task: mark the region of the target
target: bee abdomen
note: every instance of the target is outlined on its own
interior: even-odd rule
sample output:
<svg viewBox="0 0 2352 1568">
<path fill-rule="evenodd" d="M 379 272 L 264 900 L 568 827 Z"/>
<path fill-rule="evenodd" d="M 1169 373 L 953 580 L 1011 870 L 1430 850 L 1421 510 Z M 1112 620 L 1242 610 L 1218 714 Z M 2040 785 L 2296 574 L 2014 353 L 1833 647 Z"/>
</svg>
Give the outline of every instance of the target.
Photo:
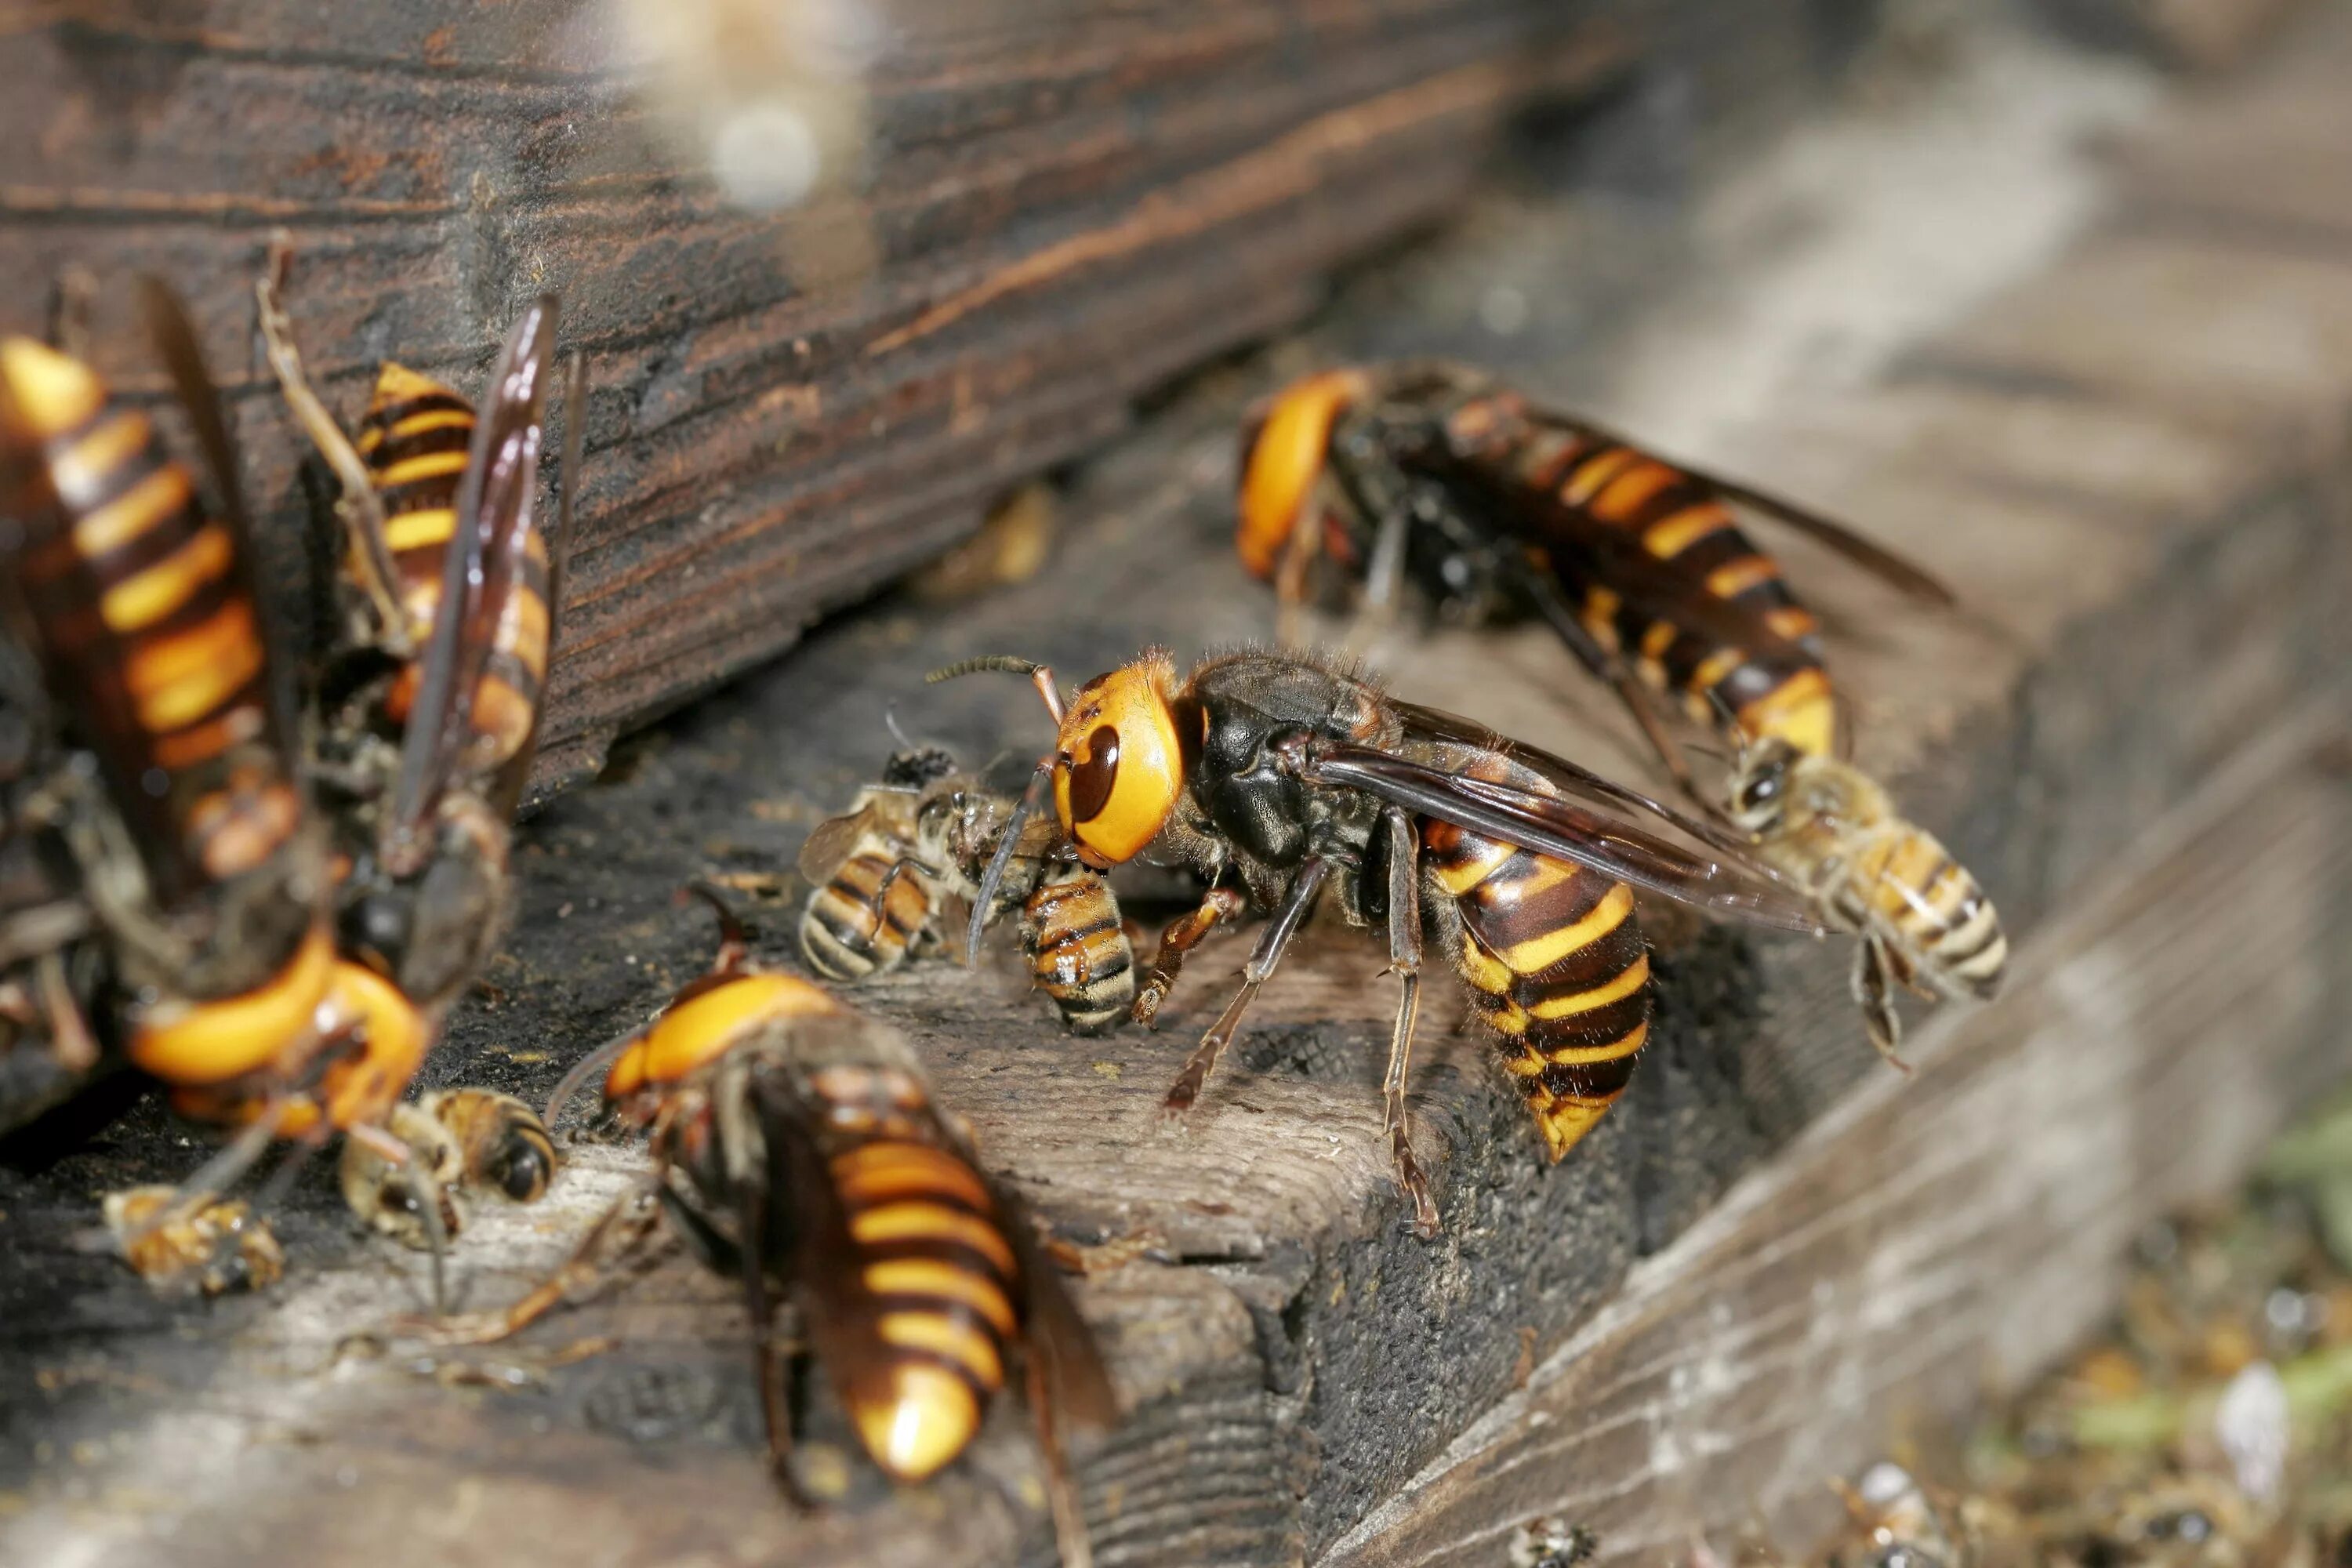
<svg viewBox="0 0 2352 1568">
<path fill-rule="evenodd" d="M 1454 898 L 1463 935 L 1455 963 L 1480 1017 L 1497 1036 L 1506 1066 L 1536 1115 L 1551 1157 L 1558 1159 L 1587 1132 L 1624 1092 L 1646 1038 L 1651 1004 L 1649 963 L 1628 886 L 1570 863 L 1432 822 L 1423 829 L 1430 867 L 1444 890 Z"/>
<path fill-rule="evenodd" d="M 1092 1035 L 1107 1032 L 1125 1018 L 1135 995 L 1132 952 L 1116 900 L 1101 876 L 1081 866 L 1057 868 L 1031 893 L 1024 906 L 1021 933 L 1036 984 L 1050 995 L 1074 1034 Z"/>
<path fill-rule="evenodd" d="M 844 863 L 830 882 L 812 891 L 799 928 L 803 959 L 823 977 L 853 984 L 890 970 L 904 959 L 911 943 L 927 929 L 934 912 L 933 897 L 922 875 L 885 852 L 862 849 Z"/>
<path fill-rule="evenodd" d="M 2006 967 L 2007 943 L 1996 910 L 1975 879 L 1932 836 L 1916 828 L 1886 837 L 1856 858 L 1855 872 L 1867 895 L 1869 914 L 1894 930 L 1923 971 L 1923 977 L 1938 990 L 1988 996 L 1996 989 Z"/>
<path fill-rule="evenodd" d="M 828 1169 L 846 1214 L 856 1268 L 875 1310 L 858 1328 L 870 1337 L 872 1374 L 855 1380 L 846 1398 L 853 1420 L 876 1461 L 898 1480 L 921 1480 L 958 1456 L 976 1434 L 989 1401 L 1006 1381 L 1008 1351 L 1019 1339 L 1019 1261 L 983 1178 L 959 1156 L 933 1143 L 876 1138 L 833 1158 Z"/>
</svg>

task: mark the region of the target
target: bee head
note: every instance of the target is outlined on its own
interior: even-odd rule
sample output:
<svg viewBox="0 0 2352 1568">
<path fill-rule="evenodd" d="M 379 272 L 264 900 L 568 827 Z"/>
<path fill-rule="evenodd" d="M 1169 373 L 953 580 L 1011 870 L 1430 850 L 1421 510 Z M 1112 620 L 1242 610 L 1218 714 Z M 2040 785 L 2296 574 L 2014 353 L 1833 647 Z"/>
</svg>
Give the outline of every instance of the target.
<svg viewBox="0 0 2352 1568">
<path fill-rule="evenodd" d="M 1059 820 L 1087 862 L 1100 868 L 1128 861 L 1157 837 L 1176 807 L 1184 783 L 1185 764 L 1174 710 L 1178 681 L 1167 652 L 1153 648 L 1134 662 L 1080 687 L 1062 717 L 1053 771 L 1053 795 Z"/>
<path fill-rule="evenodd" d="M 1297 528 L 1314 523 L 1311 505 L 1328 466 L 1331 432 L 1342 413 L 1370 392 L 1366 376 L 1359 371 L 1333 371 L 1304 378 L 1281 392 L 1255 414 L 1244 428 L 1236 547 L 1246 567 L 1259 578 L 1271 577 L 1286 544 Z"/>
<path fill-rule="evenodd" d="M 1787 813 L 1791 768 L 1799 753 L 1785 741 L 1774 736 L 1745 747 L 1731 784 L 1730 816 L 1740 827 L 1752 834 L 1769 834 L 1780 825 Z"/>
</svg>

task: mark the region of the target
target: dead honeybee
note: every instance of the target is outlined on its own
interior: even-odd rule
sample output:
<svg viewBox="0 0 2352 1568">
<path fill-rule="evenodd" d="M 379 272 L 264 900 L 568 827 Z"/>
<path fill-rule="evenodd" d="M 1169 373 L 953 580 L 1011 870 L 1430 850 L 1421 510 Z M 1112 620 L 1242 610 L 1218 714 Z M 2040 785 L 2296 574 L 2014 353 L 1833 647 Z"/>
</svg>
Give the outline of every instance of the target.
<svg viewBox="0 0 2352 1568">
<path fill-rule="evenodd" d="M 2001 980 L 2008 947 L 1990 899 L 1933 837 L 1897 816 L 1885 794 L 1846 759 L 1841 703 L 1823 662 L 1817 619 L 1795 598 L 1779 565 L 1737 525 L 1735 503 L 1793 527 L 1918 600 L 1948 606 L 1952 595 L 1927 573 L 1821 515 L 1738 483 L 1668 463 L 1596 426 L 1540 407 L 1462 366 L 1412 363 L 1309 376 L 1276 396 L 1244 437 L 1238 548 L 1252 571 L 1274 577 L 1286 607 L 1305 596 L 1307 570 L 1319 554 L 1365 574 L 1367 604 L 1385 609 L 1408 575 L 1437 603 L 1476 616 L 1499 609 L 1533 610 L 1556 630 L 1580 664 L 1612 686 L 1682 787 L 1752 835 L 1758 855 L 1810 892 L 1831 927 L 1860 936 L 1852 985 L 1874 1046 L 1893 1061 L 1901 1035 L 1892 994 L 1898 982 L 1929 997 L 1990 997 Z M 1722 797 L 1703 797 L 1653 695 L 1677 693 L 1689 718 L 1727 738 L 1740 754 Z"/>
<path fill-rule="evenodd" d="M 545 1194 L 559 1163 L 552 1141 L 537 1110 L 512 1096 L 475 1087 L 433 1091 L 394 1109 L 388 1129 L 406 1144 L 414 1157 L 404 1164 L 391 1163 L 366 1144 L 346 1143 L 340 1175 L 348 1206 L 373 1227 L 408 1247 L 425 1250 L 434 1241 L 422 1205 L 437 1195 L 444 1237 L 459 1236 L 470 1224 L 472 1194 L 481 1191 L 517 1204 L 533 1203 Z M 411 1174 L 418 1163 L 429 1172 L 430 1183 L 420 1184 Z"/>
<path fill-rule="evenodd" d="M 1622 1094 L 1648 1031 L 1652 993 L 1648 952 L 1634 915 L 1636 885 L 1720 915 L 1798 931 L 1822 929 L 1806 903 L 1726 833 L 1451 714 L 1393 700 L 1358 675 L 1301 655 L 1253 651 L 1210 658 L 1180 680 L 1169 654 L 1156 648 L 1063 699 L 1049 670 L 1024 659 L 983 658 L 932 673 L 932 681 L 987 668 L 1030 674 L 1059 730 L 980 885 L 980 902 L 990 900 L 1033 801 L 1049 788 L 1061 828 L 1086 863 L 1103 868 L 1147 855 L 1193 869 L 1209 888 L 1199 908 L 1169 926 L 1134 1011 L 1153 1017 L 1189 948 L 1250 906 L 1268 916 L 1238 992 L 1203 1037 L 1167 1098 L 1171 1110 L 1189 1110 L 1250 1003 L 1327 889 L 1350 924 L 1381 926 L 1402 989 L 1384 1088 L 1391 1155 L 1421 1234 L 1434 1235 L 1438 1211 L 1411 1148 L 1405 1099 L 1425 929 L 1436 940 L 1535 1114 L 1552 1159 L 1561 1157 Z M 1696 853 L 1573 803 L 1571 797 L 1654 813 L 1706 847 Z"/>
<path fill-rule="evenodd" d="M 147 1185 L 108 1193 L 101 1205 L 106 1225 L 135 1270 L 151 1279 L 210 1296 L 266 1289 L 283 1276 L 284 1252 L 265 1221 L 242 1200 L 211 1199 L 191 1207 L 173 1186 Z"/>
<path fill-rule="evenodd" d="M 34 816 L 69 853 L 73 882 L 103 952 L 105 989 L 128 1061 L 168 1085 L 175 1109 L 194 1119 L 242 1131 L 165 1205 L 139 1205 L 123 1251 L 143 1271 L 187 1261 L 166 1239 L 200 1222 L 205 1205 L 278 1138 L 296 1139 L 298 1157 L 338 1130 L 403 1155 L 381 1125 L 423 1058 L 431 1029 L 409 1001 L 374 972 L 338 956 L 331 930 L 331 884 L 289 717 L 280 710 L 226 428 L 190 327 L 175 298 L 152 281 L 142 287 L 150 326 L 206 458 L 218 514 L 201 500 L 192 472 L 166 454 L 146 413 L 115 401 L 85 363 L 24 338 L 0 340 L 0 612 L 41 675 L 48 706 L 78 762 L 52 772 Z"/>
<path fill-rule="evenodd" d="M 963 1453 L 1018 1360 L 1042 1447 L 1065 1568 L 1089 1563 L 1083 1519 L 1062 1455 L 1065 1421 L 1108 1425 L 1116 1401 L 1093 1341 L 1015 1201 L 984 1173 L 964 1133 L 939 1110 L 908 1042 L 804 980 L 744 968 L 742 931 L 707 892 L 722 921 L 723 944 L 712 972 L 685 988 L 649 1029 L 607 1045 L 575 1066 L 549 1104 L 551 1123 L 571 1094 L 603 1069 L 606 1109 L 649 1132 L 654 1170 L 597 1223 L 564 1268 L 506 1311 L 439 1325 L 440 1338 L 484 1343 L 520 1330 L 629 1253 L 651 1229 L 653 1195 L 705 1259 L 744 1281 L 772 1458 L 789 1485 L 793 1398 L 774 1321 L 777 1298 L 799 1310 L 801 1328 L 873 1461 L 896 1482 L 921 1483 Z"/>
<path fill-rule="evenodd" d="M 279 294 L 289 255 L 280 240 L 257 289 L 262 334 L 287 402 L 342 487 L 337 508 L 348 535 L 342 578 L 344 628 L 316 694 L 320 721 L 312 773 L 337 837 L 341 945 L 387 976 L 435 1021 L 486 962 L 501 929 L 509 895 L 509 827 L 536 751 L 584 427 L 584 362 L 573 355 L 565 401 L 566 447 L 553 542 L 537 527 L 538 478 L 557 303 L 551 294 L 534 301 L 507 338 L 482 415 L 453 389 L 394 363 L 383 365 L 355 447 L 310 388 Z"/>
<path fill-rule="evenodd" d="M 960 772 L 951 754 L 936 748 L 908 748 L 891 757 L 880 783 L 863 791 L 850 812 L 819 826 L 802 850 L 798 868 L 814 886 L 798 929 L 802 954 L 812 969 L 829 979 L 850 984 L 889 971 L 909 955 L 938 944 L 941 899 L 972 900 L 1018 799 L 1022 778 L 991 781 Z M 1136 994 L 1132 954 L 1116 897 L 1100 873 L 1055 849 L 1058 837 L 1048 821 L 1032 820 L 997 881 L 995 895 L 981 916 L 991 925 L 1018 907 L 1018 931 L 1036 984 L 1049 995 L 1072 1032 L 1087 1037 L 1115 1028 L 1127 1016 Z"/>
</svg>

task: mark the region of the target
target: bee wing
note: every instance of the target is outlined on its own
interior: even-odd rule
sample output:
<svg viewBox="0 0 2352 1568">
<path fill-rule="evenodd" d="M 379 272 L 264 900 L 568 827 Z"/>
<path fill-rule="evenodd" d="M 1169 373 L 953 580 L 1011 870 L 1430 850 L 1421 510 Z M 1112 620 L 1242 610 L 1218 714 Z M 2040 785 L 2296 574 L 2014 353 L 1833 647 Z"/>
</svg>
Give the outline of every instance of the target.
<svg viewBox="0 0 2352 1568">
<path fill-rule="evenodd" d="M 1811 538 L 1909 596 L 1947 609 L 1958 605 L 1953 592 L 1930 572 L 1827 516 L 1771 493 L 1664 457 L 1654 458 L 1687 479 L 1746 508 L 1767 516 Z M 1609 429 L 1582 420 L 1547 412 L 1540 416 L 1544 421 L 1592 440 L 1643 453 L 1645 447 Z"/>
<path fill-rule="evenodd" d="M 489 795 L 500 820 L 511 821 L 518 808 L 535 757 L 562 629 L 562 592 L 574 535 L 576 490 L 584 446 L 586 373 L 585 357 L 577 352 L 571 357 L 563 400 L 564 427 L 556 527 L 548 542 L 547 597 L 548 634 L 543 676 L 538 700 L 533 706 L 530 731 L 520 747 L 501 769 Z"/>
<path fill-rule="evenodd" d="M 1556 795 L 1451 773 L 1374 747 L 1318 744 L 1310 748 L 1306 774 L 1310 780 L 1361 790 L 1383 801 L 1542 854 L 1552 855 L 1717 915 L 1775 929 L 1821 935 L 1825 930 L 1810 901 L 1745 850 L 1701 834 L 1709 852 L 1696 853 L 1615 818 L 1589 811 Z M 1575 791 L 1624 804 L 1641 803 L 1644 798 L 1612 786 L 1594 792 L 1579 781 Z M 1660 815 L 1679 826 L 1688 820 L 1662 811 Z M 1591 778 L 1571 764 L 1560 763 L 1574 775 Z"/>
<path fill-rule="evenodd" d="M 531 530 L 537 492 L 546 384 L 557 307 L 553 295 L 542 295 L 529 308 L 509 336 L 498 363 L 456 500 L 457 519 L 445 563 L 439 604 L 425 658 L 418 698 L 406 729 L 392 808 L 383 825 L 386 849 L 413 843 L 447 786 L 467 748 L 475 692 L 487 664 L 500 616 L 517 585 Z"/>
<path fill-rule="evenodd" d="M 856 809 L 821 823 L 807 836 L 795 862 L 800 875 L 810 883 L 820 887 L 828 882 L 856 850 L 862 838 L 877 826 L 884 814 L 880 802 L 870 795 Z"/>
</svg>

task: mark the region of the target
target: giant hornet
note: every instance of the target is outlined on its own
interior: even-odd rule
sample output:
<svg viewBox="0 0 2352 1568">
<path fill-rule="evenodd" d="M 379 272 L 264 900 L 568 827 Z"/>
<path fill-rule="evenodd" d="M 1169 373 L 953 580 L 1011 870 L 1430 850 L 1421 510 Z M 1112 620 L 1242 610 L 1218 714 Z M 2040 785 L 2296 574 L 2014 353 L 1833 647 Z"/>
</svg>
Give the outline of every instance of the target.
<svg viewBox="0 0 2352 1568">
<path fill-rule="evenodd" d="M 1860 936 L 1852 984 L 1874 1047 L 1894 1061 L 1901 1035 L 1892 995 L 1898 982 L 1929 997 L 1991 996 L 2001 980 L 2008 949 L 1992 901 L 1932 836 L 1899 816 L 1885 791 L 1850 763 L 1841 702 L 1823 662 L 1818 622 L 1790 590 L 1780 569 L 1736 523 L 1734 503 L 1793 527 L 1921 602 L 1950 605 L 1949 591 L 1923 570 L 1817 513 L 1736 482 L 1669 463 L 1597 426 L 1541 407 L 1461 366 L 1412 363 L 1312 375 L 1276 395 L 1244 436 L 1237 542 L 1246 566 L 1274 579 L 1286 608 L 1298 603 L 1318 554 L 1365 574 L 1367 607 L 1384 611 L 1408 576 L 1440 606 L 1475 618 L 1500 609 L 1531 609 L 1556 631 L 1580 664 L 1613 688 L 1681 787 L 1748 833 L 1763 858 L 1811 894 L 1831 926 Z M 1672 692 L 1694 721 L 1715 728 L 1737 751 L 1723 795 L 1710 800 L 1698 788 L 1653 695 Z"/>
<path fill-rule="evenodd" d="M 850 812 L 818 826 L 802 849 L 798 869 L 814 885 L 800 923 L 800 950 L 812 969 L 825 978 L 851 984 L 886 972 L 939 942 L 937 924 L 942 895 L 972 900 L 1016 804 L 1022 782 L 974 777 L 959 770 L 951 755 L 936 748 L 910 747 L 892 756 L 879 784 L 862 791 Z M 1074 1034 L 1095 1035 L 1113 1028 L 1128 1016 L 1135 994 L 1132 953 L 1116 898 L 1101 873 L 1061 851 L 1050 821 L 1035 819 L 1013 848 L 985 918 L 990 924 L 1019 907 L 1019 936 L 1037 986 L 1045 991 Z"/>
<path fill-rule="evenodd" d="M 654 1169 L 605 1213 L 562 1268 L 505 1311 L 443 1321 L 433 1331 L 442 1340 L 485 1343 L 521 1330 L 635 1249 L 662 1211 L 707 1262 L 743 1281 L 772 1460 L 780 1479 L 793 1486 L 790 1373 L 775 1327 L 777 1299 L 799 1310 L 801 1328 L 872 1460 L 896 1482 L 921 1483 L 966 1450 L 1017 1359 L 1044 1458 L 1065 1568 L 1090 1562 L 1082 1512 L 1066 1470 L 1062 1436 L 1066 1420 L 1106 1426 L 1116 1415 L 1115 1395 L 1093 1340 L 1015 1200 L 984 1173 L 965 1133 L 940 1110 L 906 1039 L 805 981 L 746 966 L 743 930 L 717 898 L 697 888 L 719 913 L 723 942 L 711 972 L 684 988 L 647 1030 L 609 1043 L 576 1064 L 550 1100 L 547 1121 L 599 1070 L 607 1110 L 649 1133 Z"/>
<path fill-rule="evenodd" d="M 1769 927 L 1819 932 L 1809 904 L 1755 861 L 1731 835 L 1455 716 L 1393 700 L 1356 674 L 1303 656 L 1255 650 L 1209 658 L 1181 680 L 1168 652 L 1155 648 L 1063 699 L 1049 669 L 1022 658 L 982 658 L 932 673 L 933 681 L 989 668 L 1030 674 L 1059 730 L 981 883 L 976 908 L 987 905 L 1032 805 L 1049 790 L 1061 827 L 1083 862 L 1101 869 L 1150 854 L 1193 869 L 1209 886 L 1200 906 L 1168 927 L 1134 1011 L 1149 1022 L 1174 984 L 1186 951 L 1250 906 L 1269 917 L 1234 996 L 1204 1035 L 1167 1098 L 1171 1111 L 1189 1110 L 1251 1002 L 1327 889 L 1350 924 L 1385 928 L 1391 968 L 1402 983 L 1383 1093 L 1392 1159 L 1422 1235 L 1434 1235 L 1438 1211 L 1411 1148 L 1405 1100 L 1425 930 L 1465 984 L 1475 1013 L 1492 1032 L 1556 1162 L 1622 1094 L 1647 1034 L 1652 997 L 1648 952 L 1634 915 L 1634 887 Z M 1705 847 L 1694 853 L 1574 800 L 1655 814 Z"/>
<path fill-rule="evenodd" d="M 115 400 L 83 361 L 24 337 L 0 339 L 0 609 L 37 668 L 66 741 L 89 764 L 59 766 L 16 805 L 68 853 L 76 896 L 103 947 L 126 1059 L 169 1086 L 173 1106 L 193 1119 L 242 1131 L 165 1203 L 142 1194 L 122 1240 L 126 1258 L 177 1271 L 192 1248 L 158 1238 L 203 1235 L 210 1201 L 279 1137 L 310 1150 L 337 1130 L 405 1157 L 382 1125 L 424 1056 L 431 1032 L 420 1012 L 379 973 L 338 955 L 329 918 L 333 889 L 253 581 L 251 542 L 222 413 L 182 307 L 152 280 L 142 287 L 149 325 L 205 456 L 218 511 L 205 504 L 192 472 L 165 453 L 149 415 Z M 64 1002 L 48 1002 L 38 1023 L 53 1037 L 69 1025 Z M 225 1246 L 248 1233 L 239 1226 L 216 1231 Z"/>
</svg>

